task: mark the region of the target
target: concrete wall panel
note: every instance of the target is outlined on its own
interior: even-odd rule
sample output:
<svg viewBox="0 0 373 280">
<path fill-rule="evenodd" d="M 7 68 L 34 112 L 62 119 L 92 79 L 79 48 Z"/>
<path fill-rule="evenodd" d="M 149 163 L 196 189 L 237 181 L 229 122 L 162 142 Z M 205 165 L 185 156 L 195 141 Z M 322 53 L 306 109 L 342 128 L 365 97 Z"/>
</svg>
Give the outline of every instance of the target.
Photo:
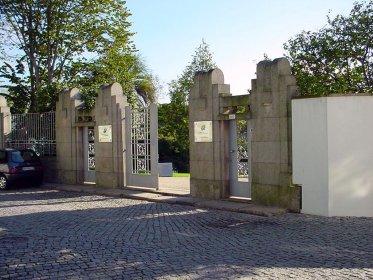
<svg viewBox="0 0 373 280">
<path fill-rule="evenodd" d="M 373 131 L 372 127 L 373 111 L 373 96 L 346 96 L 340 95 L 336 96 L 318 98 L 293 100 L 293 178 L 295 183 L 302 185 L 302 212 L 327 216 L 366 216 L 373 217 L 373 173 L 371 168 L 373 160 Z"/>
</svg>

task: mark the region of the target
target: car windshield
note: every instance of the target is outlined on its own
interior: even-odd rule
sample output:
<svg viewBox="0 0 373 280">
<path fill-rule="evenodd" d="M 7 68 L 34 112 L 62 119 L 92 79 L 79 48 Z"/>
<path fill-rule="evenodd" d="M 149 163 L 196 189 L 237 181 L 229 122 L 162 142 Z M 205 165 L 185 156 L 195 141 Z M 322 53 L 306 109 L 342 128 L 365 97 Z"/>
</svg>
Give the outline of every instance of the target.
<svg viewBox="0 0 373 280">
<path fill-rule="evenodd" d="M 37 155 L 32 151 L 26 150 L 24 151 L 12 151 L 11 156 L 13 162 L 20 163 L 28 161 L 37 161 L 38 159 Z"/>
</svg>

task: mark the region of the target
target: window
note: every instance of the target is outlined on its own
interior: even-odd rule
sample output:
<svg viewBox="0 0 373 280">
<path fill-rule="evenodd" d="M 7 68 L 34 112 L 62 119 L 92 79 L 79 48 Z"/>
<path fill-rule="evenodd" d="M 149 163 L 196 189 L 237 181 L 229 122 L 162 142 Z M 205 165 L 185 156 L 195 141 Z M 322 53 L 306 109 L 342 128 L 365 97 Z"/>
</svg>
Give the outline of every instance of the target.
<svg viewBox="0 0 373 280">
<path fill-rule="evenodd" d="M 21 163 L 25 161 L 22 156 L 20 151 L 14 151 L 12 152 L 11 153 L 11 157 L 12 161 L 17 163 Z"/>
</svg>

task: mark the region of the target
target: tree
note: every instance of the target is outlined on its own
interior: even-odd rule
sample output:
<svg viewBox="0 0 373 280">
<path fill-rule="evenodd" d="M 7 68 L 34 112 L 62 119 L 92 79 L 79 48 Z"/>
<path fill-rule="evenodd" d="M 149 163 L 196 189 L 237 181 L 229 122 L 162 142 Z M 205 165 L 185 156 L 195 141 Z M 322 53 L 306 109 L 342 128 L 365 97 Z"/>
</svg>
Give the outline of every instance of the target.
<svg viewBox="0 0 373 280">
<path fill-rule="evenodd" d="M 84 66 L 80 65 L 79 67 L 81 74 L 75 77 L 74 85 L 77 86 L 82 87 L 81 94 L 85 105 L 85 109 L 90 109 L 94 106 L 95 98 L 98 93 L 98 89 L 100 85 L 113 82 L 117 82 L 121 84 L 128 101 L 132 106 L 144 106 L 151 102 L 156 102 L 157 82 L 157 77 L 151 74 L 147 69 L 143 61 L 139 55 L 128 53 L 123 53 L 121 50 L 111 49 L 104 56 L 100 57 L 93 62 L 87 63 Z"/>
<path fill-rule="evenodd" d="M 300 90 L 303 95 L 323 95 L 335 93 L 361 93 L 372 92 L 373 80 L 373 0 L 366 2 L 355 2 L 349 16 L 338 15 L 333 19 L 327 16 L 327 25 L 323 28 L 315 32 L 308 31 L 304 31 L 288 41 L 284 46 L 286 54 L 292 65 L 292 70 L 297 79 Z"/>
<path fill-rule="evenodd" d="M 190 63 L 186 67 L 180 76 L 169 84 L 169 93 L 171 101 L 169 104 L 161 104 L 159 107 L 159 146 L 160 160 L 165 161 L 169 161 L 172 159 L 175 166 L 178 171 L 181 172 L 189 171 L 189 128 L 188 105 L 188 95 L 193 85 L 193 81 L 195 73 L 201 71 L 208 71 L 217 67 L 214 61 L 208 45 L 204 40 L 202 42 L 195 52 Z"/>
<path fill-rule="evenodd" d="M 177 103 L 181 102 L 187 104 L 188 96 L 193 84 L 193 81 L 195 73 L 201 71 L 208 71 L 217 67 L 215 62 L 214 62 L 212 54 L 207 43 L 203 39 L 202 42 L 196 50 L 192 57 L 192 61 L 186 67 L 181 75 L 177 79 L 172 81 L 169 85 L 169 93 L 171 98 L 171 102 L 175 102 Z"/>
<path fill-rule="evenodd" d="M 29 105 L 30 94 L 30 90 L 28 84 L 28 80 L 25 76 L 25 69 L 23 61 L 24 57 L 20 59 L 17 59 L 15 67 L 12 67 L 9 63 L 5 63 L 0 69 L 0 78 L 4 78 L 10 82 L 11 84 L 7 86 L 8 92 L 0 94 L 7 97 L 10 102 L 12 106 L 12 113 L 25 113 Z"/>
<path fill-rule="evenodd" d="M 9 99 L 14 102 L 21 100 L 25 101 L 30 112 L 53 109 L 59 90 L 76 84 L 89 69 L 102 77 L 102 73 L 106 74 L 106 81 L 120 72 L 115 73 L 113 62 L 120 57 L 119 61 L 126 60 L 137 60 L 137 67 L 143 66 L 135 54 L 137 50 L 130 39 L 133 34 L 129 30 L 130 24 L 128 20 L 130 14 L 126 7 L 124 0 L 0 0 L 0 38 L 4 43 L 1 51 L 7 55 L 2 59 L 8 62 L 1 67 L 0 75 L 12 83 L 7 87 L 10 94 Z M 17 60 L 12 60 L 12 54 Z M 96 62 L 101 68 L 95 66 Z M 125 67 L 122 72 L 127 71 Z"/>
</svg>

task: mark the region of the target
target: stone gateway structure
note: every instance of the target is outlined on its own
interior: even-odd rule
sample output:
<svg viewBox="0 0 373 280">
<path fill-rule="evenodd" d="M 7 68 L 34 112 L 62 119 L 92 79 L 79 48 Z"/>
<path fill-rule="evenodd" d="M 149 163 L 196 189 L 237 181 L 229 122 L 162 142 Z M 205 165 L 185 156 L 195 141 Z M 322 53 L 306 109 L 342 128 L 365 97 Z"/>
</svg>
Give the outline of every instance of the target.
<svg viewBox="0 0 373 280">
<path fill-rule="evenodd" d="M 199 73 L 195 76 L 194 85 L 189 97 L 190 140 L 191 196 L 218 199 L 232 197 L 246 199 L 251 199 L 254 203 L 284 207 L 298 212 L 300 208 L 300 188 L 292 185 L 291 174 L 292 167 L 291 154 L 291 99 L 297 95 L 296 79 L 291 75 L 290 64 L 284 57 L 273 61 L 262 61 L 257 66 L 257 79 L 252 80 L 252 90 L 250 95 L 232 96 L 229 85 L 224 84 L 224 77 L 221 70 L 215 69 L 207 73 Z M 239 156 L 239 142 L 236 134 L 239 129 L 240 135 L 246 137 L 245 157 Z M 201 125 L 210 126 L 209 136 L 201 140 L 197 137 L 204 133 L 197 127 Z M 243 178 L 236 166 L 243 165 L 248 179 Z"/>
<path fill-rule="evenodd" d="M 373 152 L 372 143 L 373 135 L 371 127 L 373 97 L 369 95 L 340 95 L 318 98 L 299 98 L 295 79 L 291 74 L 290 64 L 284 57 L 270 61 L 262 61 L 257 66 L 257 78 L 253 80 L 251 93 L 237 96 L 231 94 L 229 85 L 225 84 L 223 72 L 219 69 L 197 73 L 189 97 L 190 183 L 190 195 L 197 198 L 218 199 L 236 199 L 262 205 L 277 206 L 296 212 L 329 216 L 373 216 L 371 202 L 373 195 L 371 164 Z M 0 147 L 32 148 L 42 155 L 47 182 L 70 184 L 95 183 L 98 187 L 111 188 L 121 188 L 135 186 L 154 190 L 158 190 L 158 124 L 156 103 L 141 109 L 130 107 L 119 84 L 115 83 L 100 87 L 95 107 L 92 111 L 85 110 L 77 88 L 61 92 L 54 112 L 39 114 L 12 115 L 4 97 L 0 97 Z"/>
<path fill-rule="evenodd" d="M 221 70 L 215 69 L 205 73 L 197 73 L 189 96 L 190 160 L 190 190 L 193 197 L 214 199 L 233 198 L 246 200 L 250 199 L 253 203 L 283 207 L 299 212 L 300 208 L 300 187 L 292 185 L 291 99 L 297 95 L 296 79 L 291 75 L 290 64 L 286 59 L 280 58 L 273 61 L 262 61 L 257 66 L 257 79 L 252 80 L 252 90 L 250 94 L 235 96 L 231 94 L 229 85 L 224 83 L 224 76 Z M 111 188 L 122 188 L 126 186 L 138 186 L 158 190 L 158 165 L 157 106 L 153 104 L 147 108 L 140 110 L 134 110 L 130 108 L 119 84 L 114 83 L 100 87 L 95 108 L 90 111 L 84 110 L 78 89 L 67 90 L 61 93 L 56 108 L 56 171 L 55 182 L 70 184 L 95 183 L 100 187 Z M 1 129 L 5 134 L 9 129 L 9 109 L 2 100 L 0 105 L 3 118 Z"/>
<path fill-rule="evenodd" d="M 99 92 L 94 109 L 90 111 L 84 110 L 78 89 L 73 89 L 62 92 L 58 101 L 56 111 L 56 129 L 58 182 L 70 184 L 95 183 L 100 187 L 111 188 L 122 188 L 128 184 L 137 185 L 131 178 L 137 175 L 143 177 L 138 180 L 139 186 L 156 189 L 158 185 L 154 178 L 158 178 L 157 161 L 158 150 L 157 143 L 157 122 L 152 121 L 152 131 L 142 131 L 142 124 L 149 119 L 147 112 L 131 110 L 123 93 L 122 87 L 117 83 L 100 86 Z M 155 119 L 157 112 L 153 103 L 150 107 Z M 154 184 L 148 184 L 149 180 Z"/>
</svg>

